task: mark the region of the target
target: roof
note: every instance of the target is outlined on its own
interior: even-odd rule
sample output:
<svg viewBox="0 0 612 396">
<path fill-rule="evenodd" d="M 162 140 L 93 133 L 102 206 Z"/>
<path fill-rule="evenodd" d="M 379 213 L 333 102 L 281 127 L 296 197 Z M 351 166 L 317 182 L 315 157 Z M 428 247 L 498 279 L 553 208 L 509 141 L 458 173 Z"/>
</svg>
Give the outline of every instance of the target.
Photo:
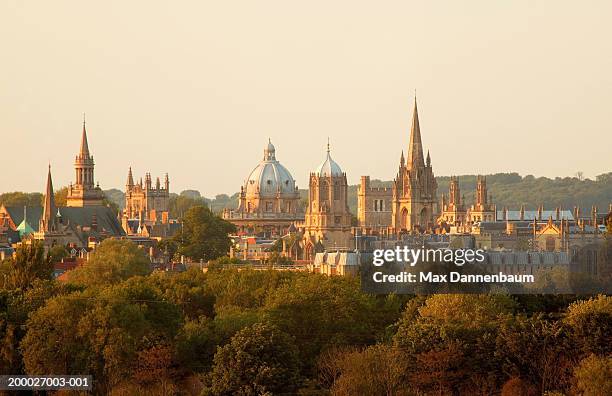
<svg viewBox="0 0 612 396">
<path fill-rule="evenodd" d="M 512 221 L 517 221 L 521 220 L 520 210 L 507 210 L 507 220 Z M 543 210 L 542 213 L 541 220 L 546 221 L 552 216 L 553 220 L 557 220 L 556 210 Z M 523 220 L 531 220 L 538 219 L 538 210 L 525 210 Z M 574 220 L 574 216 L 571 210 L 560 210 L 559 215 L 560 219 L 565 219 L 570 221 Z M 497 210 L 497 217 L 498 221 L 504 221 L 504 210 Z"/>
<path fill-rule="evenodd" d="M 76 225 L 83 227 L 91 227 L 93 219 L 95 214 L 98 232 L 106 232 L 114 236 L 119 236 L 124 235 L 124 231 L 112 210 L 108 207 L 104 206 L 87 206 L 83 207 L 58 207 L 61 217 L 61 223 Z M 38 205 L 33 207 L 27 207 L 27 223 L 31 226 L 34 231 L 38 231 L 39 225 L 39 221 L 42 215 L 43 208 Z M 23 220 L 23 207 L 5 207 L 15 224 L 20 224 Z"/>
<path fill-rule="evenodd" d="M 295 181 L 290 173 L 280 162 L 276 160 L 274 147 L 269 142 L 268 147 L 265 151 L 265 157 L 251 172 L 246 180 L 244 188 L 248 196 L 276 197 L 278 193 L 283 194 L 288 194 L 293 197 L 296 193 Z"/>
<path fill-rule="evenodd" d="M 342 170 L 338 164 L 331 158 L 329 148 L 328 148 L 326 157 L 324 161 L 320 164 L 315 173 L 320 176 L 342 176 Z"/>
<path fill-rule="evenodd" d="M 27 223 L 32 227 L 34 231 L 38 231 L 39 221 L 42 214 L 42 206 L 27 206 L 26 209 Z M 5 207 L 7 212 L 16 226 L 20 225 L 23 221 L 24 215 L 24 209 L 23 205 L 18 207 Z"/>
</svg>

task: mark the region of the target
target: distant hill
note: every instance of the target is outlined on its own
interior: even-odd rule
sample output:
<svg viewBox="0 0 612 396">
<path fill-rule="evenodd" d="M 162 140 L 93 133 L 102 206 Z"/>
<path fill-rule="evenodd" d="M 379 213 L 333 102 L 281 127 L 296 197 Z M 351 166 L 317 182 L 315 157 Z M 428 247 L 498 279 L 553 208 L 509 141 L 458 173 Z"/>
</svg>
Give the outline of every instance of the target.
<svg viewBox="0 0 612 396">
<path fill-rule="evenodd" d="M 570 209 L 577 205 L 584 209 L 590 210 L 592 205 L 596 205 L 601 212 L 608 211 L 612 198 L 612 171 L 597 176 L 595 180 L 587 179 L 581 180 L 575 177 L 551 178 L 541 177 L 537 178 L 531 175 L 521 176 L 517 173 L 501 173 L 486 175 L 488 189 L 498 207 L 518 208 L 523 204 L 528 208 L 534 209 L 542 203 L 548 209 L 559 207 Z M 175 199 L 180 196 L 192 199 L 200 199 L 210 206 L 212 210 L 218 213 L 224 208 L 237 208 L 238 192 L 232 195 L 220 194 L 211 199 L 202 197 L 197 190 L 186 190 L 179 195 L 171 193 L 171 199 Z M 7 192 L 0 195 L 0 205 L 4 204 L 8 206 L 39 205 L 42 200 L 42 195 L 38 193 Z M 465 200 L 468 205 L 473 202 L 477 175 L 462 175 L 458 176 L 461 194 L 465 196 Z M 104 190 L 106 197 L 120 208 L 124 207 L 125 193 L 118 189 Z M 349 208 L 354 215 L 357 211 L 357 185 L 350 185 L 349 190 Z M 449 176 L 436 177 L 438 184 L 438 197 L 443 193 L 448 194 Z M 371 180 L 371 186 L 392 186 L 392 181 Z M 307 189 L 300 189 L 302 207 L 307 204 Z"/>
<path fill-rule="evenodd" d="M 516 173 L 501 173 L 486 175 L 488 191 L 493 197 L 493 201 L 501 211 L 502 206 L 517 209 L 523 204 L 528 208 L 534 209 L 543 203 L 547 209 L 558 207 L 570 209 L 576 206 L 590 210 L 592 205 L 596 205 L 600 211 L 608 211 L 609 205 L 612 201 L 612 172 L 596 176 L 595 180 L 587 179 L 581 180 L 575 177 L 556 178 L 552 179 L 544 177 L 535 178 L 532 174 L 523 177 Z M 458 177 L 461 192 L 469 206 L 474 200 L 477 175 L 462 175 Z M 238 192 L 230 196 L 223 194 L 217 196 L 213 199 L 205 199 L 215 212 L 219 212 L 224 208 L 237 208 Z M 357 214 L 357 201 L 358 185 L 351 185 L 348 192 L 349 198 L 349 208 L 353 214 Z M 444 192 L 448 197 L 448 192 L 450 177 L 446 176 L 436 177 L 438 184 L 438 197 Z M 392 186 L 392 181 L 371 180 L 371 186 Z M 303 207 L 307 204 L 308 191 L 304 189 L 299 189 Z"/>
<path fill-rule="evenodd" d="M 552 179 L 544 177 L 535 178 L 532 174 L 523 177 L 516 173 L 501 173 L 486 175 L 488 191 L 493 197 L 493 201 L 500 210 L 505 207 L 517 209 L 523 204 L 528 208 L 534 209 L 542 204 L 548 209 L 558 207 L 570 209 L 576 206 L 590 210 L 592 205 L 596 205 L 600 211 L 608 211 L 609 205 L 612 201 L 612 172 L 596 176 L 596 180 L 585 179 L 581 180 L 575 177 L 556 178 Z M 474 201 L 477 175 L 462 175 L 458 177 L 461 194 L 465 196 L 465 201 L 468 206 Z M 438 185 L 438 194 L 439 200 L 443 192 L 448 195 L 450 177 L 446 176 L 436 177 Z M 352 213 L 356 213 L 357 207 L 357 196 L 358 186 L 349 186 L 349 206 Z M 392 186 L 392 181 L 371 180 L 371 186 Z"/>
</svg>

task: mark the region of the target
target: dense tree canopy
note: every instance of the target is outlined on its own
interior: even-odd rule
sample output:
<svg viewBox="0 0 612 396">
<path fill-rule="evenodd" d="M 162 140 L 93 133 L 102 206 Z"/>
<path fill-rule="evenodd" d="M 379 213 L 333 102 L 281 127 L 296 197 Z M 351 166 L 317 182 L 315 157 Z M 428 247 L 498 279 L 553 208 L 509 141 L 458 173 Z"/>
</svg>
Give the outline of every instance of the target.
<svg viewBox="0 0 612 396">
<path fill-rule="evenodd" d="M 85 268 L 78 282 L 63 283 L 35 274 L 24 288 L 3 288 L 0 292 L 0 371 L 33 374 L 93 374 L 95 394 L 172 394 L 201 382 L 205 394 L 241 394 L 288 393 L 349 395 L 476 394 L 544 394 L 592 394 L 609 386 L 611 297 L 472 295 L 375 296 L 362 293 L 358 279 L 284 271 L 241 269 L 213 265 L 204 273 L 197 267 L 181 273 L 167 272 L 148 273 L 148 262 L 142 250 L 124 240 L 105 243 L 91 261 L 102 268 Z"/>
<path fill-rule="evenodd" d="M 178 252 L 183 255 L 196 260 L 213 260 L 228 254 L 231 245 L 231 241 L 228 235 L 235 231 L 235 226 L 214 214 L 206 206 L 193 206 L 185 213 L 181 230 L 175 235 L 174 240 L 178 245 Z"/>
<path fill-rule="evenodd" d="M 53 266 L 51 261 L 51 257 L 46 255 L 42 243 L 33 240 L 31 244 L 24 244 L 20 245 L 16 252 L 15 258 L 9 258 L 0 264 L 0 284 L 7 289 L 22 289 L 29 288 L 36 279 L 51 279 L 53 272 Z"/>
<path fill-rule="evenodd" d="M 127 240 L 106 239 L 98 246 L 90 259 L 82 266 L 69 272 L 68 277 L 70 282 L 87 285 L 91 285 L 113 283 L 119 282 L 133 276 L 150 274 L 150 262 L 144 251 L 132 242 Z"/>
<path fill-rule="evenodd" d="M 214 364 L 211 374 L 211 380 L 210 395 L 253 395 L 291 393 L 299 386 L 299 363 L 297 349 L 292 338 L 275 327 L 265 323 L 257 323 L 238 332 L 227 345 L 219 349 L 214 358 Z"/>
</svg>

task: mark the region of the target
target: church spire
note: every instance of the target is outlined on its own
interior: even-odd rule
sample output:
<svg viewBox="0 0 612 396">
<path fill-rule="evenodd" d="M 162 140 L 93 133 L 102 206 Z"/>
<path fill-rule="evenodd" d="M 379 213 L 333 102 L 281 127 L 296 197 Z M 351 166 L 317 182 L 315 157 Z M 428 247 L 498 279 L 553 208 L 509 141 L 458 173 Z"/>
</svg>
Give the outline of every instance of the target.
<svg viewBox="0 0 612 396">
<path fill-rule="evenodd" d="M 55 231 L 56 210 L 53 187 L 52 183 L 51 168 L 49 163 L 47 182 L 44 200 L 43 215 L 41 219 L 41 224 L 40 231 L 44 231 L 47 232 L 51 231 Z"/>
<path fill-rule="evenodd" d="M 424 167 L 424 160 L 420 129 L 418 114 L 417 104 L 415 95 L 413 115 L 412 125 L 411 130 L 410 137 L 410 141 L 408 149 L 408 154 L 407 167 L 411 169 L 419 167 Z"/>
<path fill-rule="evenodd" d="M 127 184 L 125 185 L 132 187 L 130 186 L 134 186 L 134 178 L 133 180 L 132 170 L 130 166 L 129 169 L 127 180 Z"/>
<path fill-rule="evenodd" d="M 79 154 L 80 159 L 81 158 L 89 158 L 90 154 L 89 151 L 87 138 L 86 127 L 85 114 L 83 114 L 83 123 L 82 136 Z"/>
</svg>

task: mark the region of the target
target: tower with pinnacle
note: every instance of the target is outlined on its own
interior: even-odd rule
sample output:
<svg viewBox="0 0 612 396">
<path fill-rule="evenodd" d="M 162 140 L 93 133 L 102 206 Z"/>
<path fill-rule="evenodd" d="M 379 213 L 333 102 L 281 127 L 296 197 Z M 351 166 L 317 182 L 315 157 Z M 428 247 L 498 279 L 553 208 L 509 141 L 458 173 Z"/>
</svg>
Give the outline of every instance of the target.
<svg viewBox="0 0 612 396">
<path fill-rule="evenodd" d="M 168 223 L 169 193 L 169 187 L 170 183 L 168 174 L 165 173 L 163 186 L 159 177 L 156 178 L 154 186 L 150 172 L 145 174 L 144 184 L 142 178 L 135 184 L 131 168 L 130 166 L 128 173 L 126 184 L 124 218 L 130 220 L 139 219 L 137 220 L 145 221 Z"/>
<path fill-rule="evenodd" d="M 437 211 L 437 185 L 432 168 L 430 154 L 425 157 L 423 151 L 417 104 L 415 97 L 410 138 L 406 161 L 403 154 L 400 159 L 399 169 L 392 187 L 392 228 L 395 233 L 415 231 L 423 232 L 434 227 L 434 216 Z"/>
<path fill-rule="evenodd" d="M 322 247 L 329 251 L 336 249 L 341 249 L 345 250 L 352 247 L 351 221 L 352 217 L 348 205 L 348 186 L 346 174 L 336 162 L 331 158 L 330 147 L 328 142 L 326 157 L 316 170 L 310 173 L 309 180 L 309 193 L 308 206 L 305 213 L 304 230 L 304 255 L 306 260 L 312 260 L 318 247 Z"/>
<path fill-rule="evenodd" d="M 392 183 L 380 184 L 372 187 L 369 176 L 362 176 L 358 191 L 358 211 L 357 216 L 361 230 L 367 234 L 372 233 L 382 235 L 396 234 L 415 231 L 424 232 L 432 229 L 435 225 L 435 216 L 438 211 L 437 204 L 437 183 L 432 169 L 430 153 L 424 156 L 417 105 L 415 96 L 412 122 L 407 152 L 402 151 L 400 158 L 398 171 Z"/>
<path fill-rule="evenodd" d="M 104 194 L 100 188 L 94 180 L 94 160 L 89 150 L 88 143 L 85 120 L 84 118 L 80 147 L 79 151 L 75 159 L 74 168 L 75 166 L 75 182 L 71 183 L 68 189 L 67 202 L 67 206 L 72 207 L 99 206 L 103 205 Z"/>
</svg>

